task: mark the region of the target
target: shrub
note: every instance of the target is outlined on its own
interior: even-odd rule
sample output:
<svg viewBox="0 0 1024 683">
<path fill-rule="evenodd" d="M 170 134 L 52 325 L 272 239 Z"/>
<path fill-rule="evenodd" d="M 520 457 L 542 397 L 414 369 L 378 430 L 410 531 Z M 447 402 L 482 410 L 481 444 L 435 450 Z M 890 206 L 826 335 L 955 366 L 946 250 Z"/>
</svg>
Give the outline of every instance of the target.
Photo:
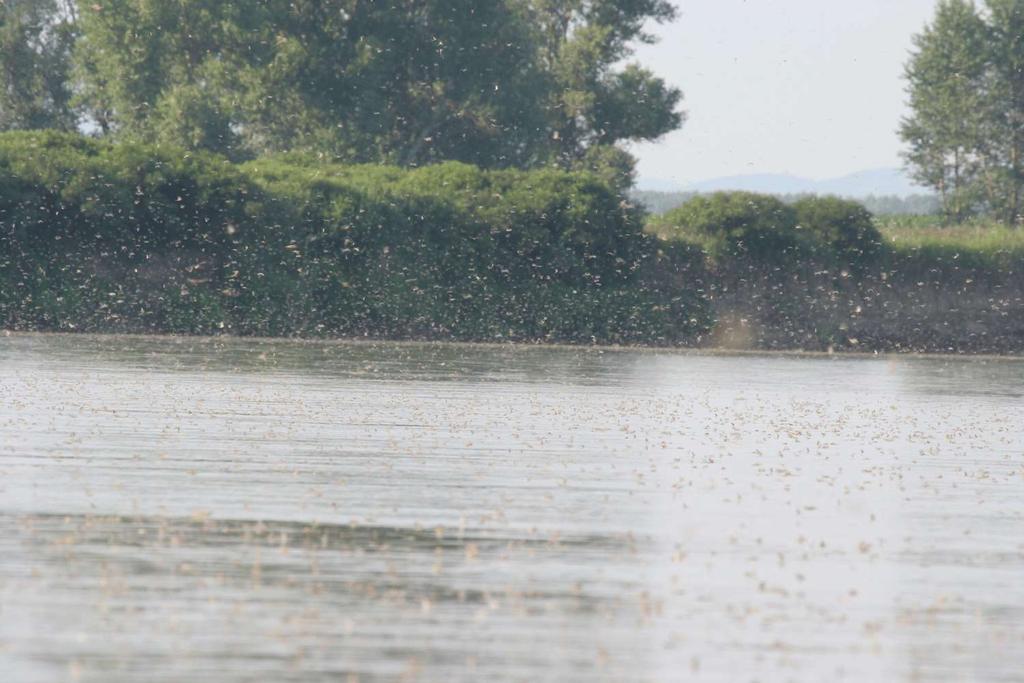
<svg viewBox="0 0 1024 683">
<path fill-rule="evenodd" d="M 451 162 L 413 170 L 376 166 L 337 166 L 296 154 L 235 165 L 221 157 L 156 146 L 116 145 L 68 134 L 14 133 L 0 135 L 0 325 L 12 328 L 280 335 L 320 335 L 668 343 L 702 333 L 710 321 L 705 302 L 685 292 L 687 271 L 653 257 L 653 242 L 642 233 L 642 214 L 630 208 L 615 189 L 591 174 L 559 171 L 487 171 Z"/>
<path fill-rule="evenodd" d="M 205 307 L 226 285 L 225 276 L 234 270 L 230 257 L 248 223 L 247 205 L 257 189 L 220 157 L 138 145 L 115 146 L 66 133 L 12 133 L 0 136 L 0 288 L 0 320 L 12 327 L 52 329 L 124 329 L 132 327 L 160 329 L 171 308 Z M 165 292 L 177 292 L 173 303 Z M 201 332 L 215 329 L 204 323 Z"/>
<path fill-rule="evenodd" d="M 795 210 L 774 197 L 745 192 L 721 192 L 696 196 L 677 208 L 668 212 L 657 220 L 655 229 L 700 244 L 714 261 L 724 263 L 739 261 L 763 264 L 776 264 L 791 260 L 804 252 L 805 242 L 797 228 L 797 216 Z"/>
<path fill-rule="evenodd" d="M 873 261 L 879 254 L 883 238 L 875 225 L 873 216 L 864 206 L 854 201 L 828 196 L 824 197 L 810 196 L 798 200 L 793 204 L 799 227 L 809 235 L 815 254 L 829 260 L 837 260 L 843 265 L 861 267 Z"/>
</svg>

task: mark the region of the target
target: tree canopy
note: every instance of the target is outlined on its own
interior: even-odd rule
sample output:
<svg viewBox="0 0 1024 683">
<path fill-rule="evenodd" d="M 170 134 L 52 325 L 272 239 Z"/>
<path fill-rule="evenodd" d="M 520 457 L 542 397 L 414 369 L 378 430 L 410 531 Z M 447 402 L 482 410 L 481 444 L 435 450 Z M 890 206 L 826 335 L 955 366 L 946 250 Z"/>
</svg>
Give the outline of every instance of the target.
<svg viewBox="0 0 1024 683">
<path fill-rule="evenodd" d="M 71 0 L 3 0 L 0 4 L 0 130 L 40 129 L 44 128 L 67 129 L 74 127 L 76 118 L 71 106 L 70 58 L 75 36 L 75 7 Z"/>
<path fill-rule="evenodd" d="M 674 19 L 674 8 L 665 0 L 445 0 L 105 0 L 76 7 L 71 0 L 9 0 L 0 18 L 4 39 L 15 30 L 17 50 L 7 50 L 6 110 L 35 109 L 0 119 L 0 129 L 72 126 L 71 92 L 84 125 L 113 139 L 179 145 L 244 159 L 285 151 L 308 151 L 343 162 L 379 162 L 411 166 L 453 159 L 488 167 L 582 167 L 601 171 L 620 183 L 631 181 L 632 163 L 623 143 L 657 138 L 681 125 L 680 92 L 629 59 L 635 44 L 653 41 L 644 25 Z"/>
<path fill-rule="evenodd" d="M 981 8 L 966 0 L 941 0 L 933 21 L 915 39 L 915 48 L 906 68 L 911 113 L 901 124 L 900 133 L 907 146 L 905 158 L 916 180 L 939 191 L 946 214 L 958 222 L 973 213 L 990 213 L 1012 223 L 1020 222 L 1024 204 L 1024 7 L 1024 0 L 987 0 Z"/>
</svg>

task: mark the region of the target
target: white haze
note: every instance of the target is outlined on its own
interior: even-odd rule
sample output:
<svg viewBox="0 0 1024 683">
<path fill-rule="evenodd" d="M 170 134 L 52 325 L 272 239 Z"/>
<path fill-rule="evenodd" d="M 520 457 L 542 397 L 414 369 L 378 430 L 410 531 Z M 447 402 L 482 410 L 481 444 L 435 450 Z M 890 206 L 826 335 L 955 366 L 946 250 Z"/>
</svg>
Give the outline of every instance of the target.
<svg viewBox="0 0 1024 683">
<path fill-rule="evenodd" d="M 655 29 L 662 42 L 639 49 L 637 58 L 684 91 L 689 119 L 684 128 L 655 143 L 638 145 L 640 185 L 659 190 L 721 177 L 754 174 L 783 174 L 821 180 L 869 169 L 900 167 L 897 126 L 906 109 L 902 71 L 914 36 L 933 15 L 937 0 L 770 0 L 680 0 L 678 21 Z"/>
</svg>

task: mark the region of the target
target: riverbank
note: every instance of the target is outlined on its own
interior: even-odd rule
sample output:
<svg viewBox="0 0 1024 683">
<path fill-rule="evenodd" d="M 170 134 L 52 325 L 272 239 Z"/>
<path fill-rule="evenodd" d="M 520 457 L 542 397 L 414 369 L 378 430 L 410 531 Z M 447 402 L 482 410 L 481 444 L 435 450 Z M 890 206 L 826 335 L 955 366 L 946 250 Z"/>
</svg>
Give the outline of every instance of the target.
<svg viewBox="0 0 1024 683">
<path fill-rule="evenodd" d="M 797 233 L 775 223 L 732 244 L 672 228 L 658 230 L 615 189 L 590 174 L 555 171 L 485 171 L 463 164 L 444 164 L 411 170 L 376 166 L 339 166 L 293 155 L 234 165 L 223 158 L 162 147 L 119 145 L 54 133 L 0 134 L 0 328 L 17 331 L 288 337 L 820 351 L 1024 353 L 1024 244 L 987 232 L 957 242 L 947 233 L 915 241 L 912 226 L 890 231 L 847 227 L 826 200 L 803 207 L 818 221 L 812 230 Z"/>
<path fill-rule="evenodd" d="M 217 156 L 142 145 L 115 145 L 76 136 L 45 133 L 0 135 L 0 327 L 23 330 L 373 338 L 650 344 L 694 343 L 711 325 L 710 311 L 698 292 L 686 285 L 686 273 L 700 262 L 666 261 L 655 240 L 644 233 L 643 214 L 593 174 L 556 171 L 483 170 L 456 162 L 409 170 L 378 166 L 338 166 L 294 154 L 237 165 Z"/>
<path fill-rule="evenodd" d="M 779 272 L 713 272 L 707 284 L 707 297 L 716 321 L 710 344 L 738 348 L 893 351 L 900 352 L 1014 354 L 1024 352 L 1024 256 L 1007 252 L 986 254 L 959 248 L 907 248 L 885 242 L 877 262 L 862 272 L 805 269 Z"/>
<path fill-rule="evenodd" d="M 730 348 L 830 350 L 839 351 L 1013 354 L 1024 352 L 1024 230 L 981 224 L 939 228 L 928 217 L 873 218 L 854 202 L 829 198 L 805 198 L 790 207 L 774 198 L 744 193 L 725 193 L 698 199 L 680 209 L 648 219 L 648 231 L 664 243 L 700 251 L 704 256 L 704 274 L 696 279 L 716 321 L 705 344 Z M 830 251 L 808 243 L 807 233 L 834 244 Z M 768 243 L 773 249 L 757 251 L 758 245 Z"/>
<path fill-rule="evenodd" d="M 467 351 L 486 350 L 506 352 L 510 358 L 523 354 L 568 351 L 595 356 L 622 354 L 740 358 L 753 357 L 807 359 L 821 358 L 873 360 L 889 358 L 945 360 L 961 360 L 968 358 L 981 362 L 1019 362 L 1023 353 L 992 354 L 988 353 L 920 352 L 907 349 L 890 351 L 870 351 L 845 348 L 820 350 L 792 349 L 759 349 L 722 346 L 659 346 L 543 343 L 537 342 L 474 342 L 371 339 L 366 338 L 244 337 L 223 334 L 206 336 L 195 335 L 86 333 L 74 332 L 43 332 L 0 330 L 0 339 L 19 340 L 36 340 L 41 344 L 52 338 L 64 339 L 68 349 L 115 347 L 122 351 L 153 344 L 163 345 L 169 350 L 187 347 L 212 351 L 227 348 L 244 349 L 244 355 L 262 362 L 274 360 L 272 354 L 266 353 L 267 348 L 293 347 L 297 349 L 315 348 L 340 351 L 347 348 L 364 350 L 403 349 L 420 352 L 434 352 L 443 364 Z"/>
<path fill-rule="evenodd" d="M 767 279 L 740 281 L 732 287 L 724 286 L 710 297 L 717 322 L 710 335 L 710 345 L 730 348 L 831 350 L 840 351 L 1005 354 L 1024 353 L 1024 302 L 1019 285 L 996 281 L 979 281 L 969 277 L 955 285 L 908 278 L 897 273 L 884 279 L 876 277 L 817 288 L 803 280 L 780 282 Z"/>
</svg>

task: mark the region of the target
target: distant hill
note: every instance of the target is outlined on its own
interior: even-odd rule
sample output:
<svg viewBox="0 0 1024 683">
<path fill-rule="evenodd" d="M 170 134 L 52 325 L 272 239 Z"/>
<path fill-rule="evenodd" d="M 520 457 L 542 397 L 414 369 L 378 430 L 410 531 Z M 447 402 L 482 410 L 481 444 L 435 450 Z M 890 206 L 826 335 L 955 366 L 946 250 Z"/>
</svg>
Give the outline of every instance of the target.
<svg viewBox="0 0 1024 683">
<path fill-rule="evenodd" d="M 640 189 L 647 191 L 677 191 L 691 193 L 701 193 L 730 190 L 739 190 L 777 195 L 818 194 L 831 194 L 855 198 L 873 196 L 888 196 L 905 197 L 915 195 L 929 194 L 928 190 L 915 185 L 903 170 L 896 168 L 883 168 L 862 171 L 833 179 L 813 180 L 785 174 L 753 174 L 718 178 L 699 182 L 683 187 L 672 187 L 670 182 L 658 180 L 642 180 L 639 184 Z"/>
</svg>

